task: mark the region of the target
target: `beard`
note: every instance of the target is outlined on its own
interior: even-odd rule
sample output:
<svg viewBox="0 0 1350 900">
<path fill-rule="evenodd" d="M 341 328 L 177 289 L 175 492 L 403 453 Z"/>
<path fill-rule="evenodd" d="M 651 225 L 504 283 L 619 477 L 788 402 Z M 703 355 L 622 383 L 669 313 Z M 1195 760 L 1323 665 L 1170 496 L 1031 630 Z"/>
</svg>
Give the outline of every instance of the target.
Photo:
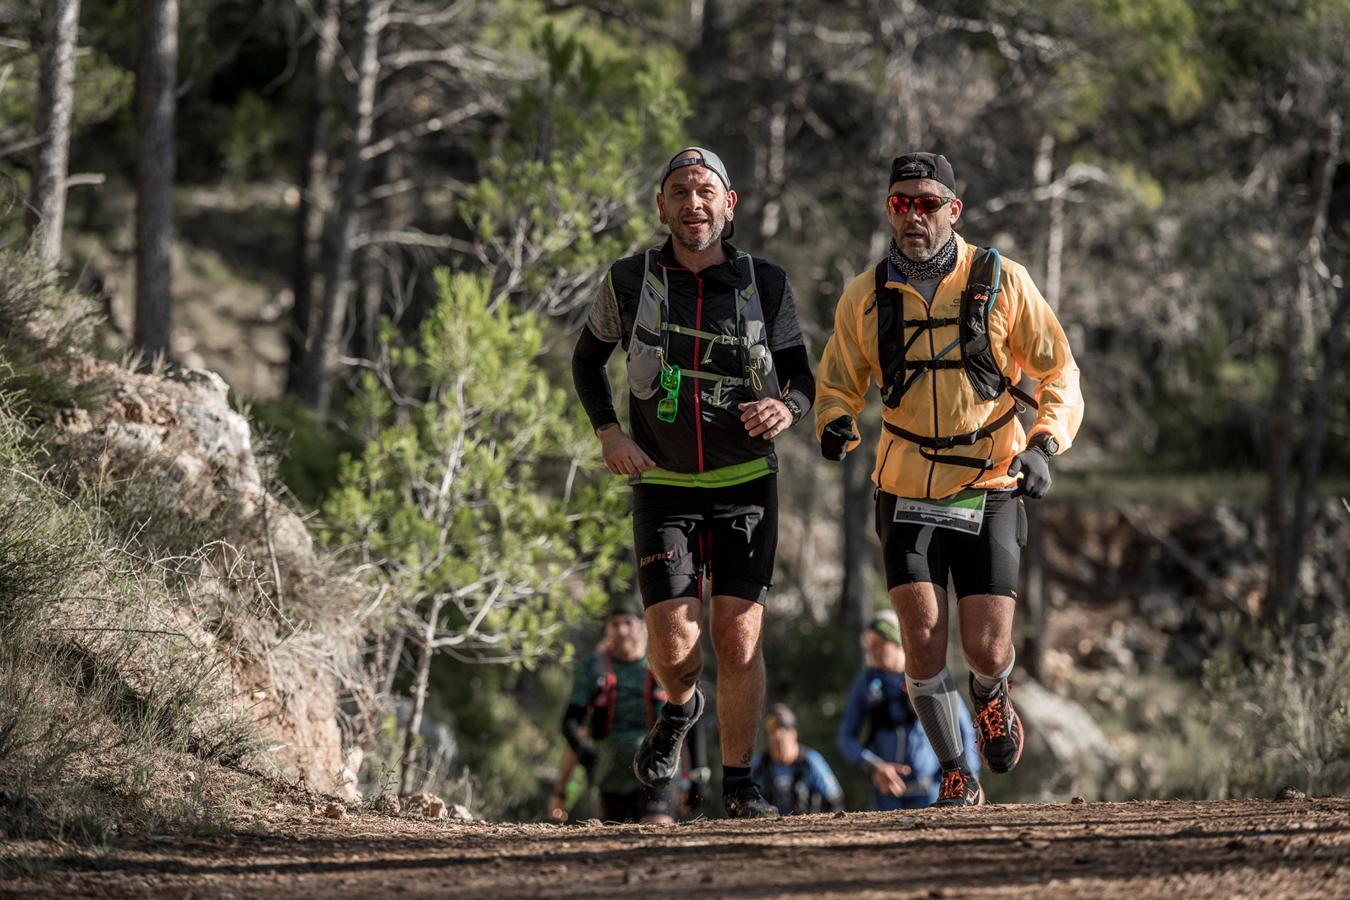
<svg viewBox="0 0 1350 900">
<path fill-rule="evenodd" d="M 946 246 L 952 235 L 951 227 L 943 227 L 930 234 L 926 234 L 921 238 L 917 236 L 906 238 L 903 234 L 897 244 L 906 258 L 916 262 L 926 262 L 931 259 Z"/>
<path fill-rule="evenodd" d="M 712 246 L 719 240 L 725 229 L 727 219 L 725 211 L 718 215 L 710 216 L 707 231 L 697 236 L 693 232 L 679 221 L 672 220 L 668 224 L 668 228 L 674 240 L 687 250 L 696 253 L 700 253 Z"/>
</svg>

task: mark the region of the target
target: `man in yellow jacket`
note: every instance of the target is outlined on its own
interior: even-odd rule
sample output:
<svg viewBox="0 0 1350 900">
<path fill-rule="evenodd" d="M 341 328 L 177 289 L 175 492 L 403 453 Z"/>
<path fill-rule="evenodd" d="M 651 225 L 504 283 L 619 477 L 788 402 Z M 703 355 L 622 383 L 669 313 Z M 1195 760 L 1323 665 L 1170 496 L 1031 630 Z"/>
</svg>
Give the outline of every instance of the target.
<svg viewBox="0 0 1350 900">
<path fill-rule="evenodd" d="M 1008 772 L 1019 761 L 1023 744 L 1023 728 L 1008 694 L 1014 662 L 1012 631 L 1020 555 L 1027 528 L 1021 497 L 1041 499 L 1050 485 L 1050 460 L 1071 445 L 1084 412 L 1078 369 L 1061 326 L 1023 266 L 965 242 L 953 229 L 963 209 L 952 167 L 943 155 L 916 151 L 894 159 L 885 206 L 894 236 L 886 259 L 854 279 L 841 296 L 819 370 L 815 412 L 822 454 L 838 461 L 861 443 L 853 425 L 864 407 L 869 379 L 881 386 L 883 419 L 873 476 L 877 489 L 877 524 L 891 599 L 902 625 L 908 695 L 942 765 L 939 805 L 978 805 L 985 794 L 965 763 L 956 687 L 946 665 L 948 625 L 947 583 L 954 583 L 962 647 L 969 665 L 978 747 L 992 772 Z M 1015 416 L 1019 402 L 1037 407 L 1029 435 Z M 1040 382 L 1033 399 L 1015 388 L 1023 373 Z"/>
</svg>

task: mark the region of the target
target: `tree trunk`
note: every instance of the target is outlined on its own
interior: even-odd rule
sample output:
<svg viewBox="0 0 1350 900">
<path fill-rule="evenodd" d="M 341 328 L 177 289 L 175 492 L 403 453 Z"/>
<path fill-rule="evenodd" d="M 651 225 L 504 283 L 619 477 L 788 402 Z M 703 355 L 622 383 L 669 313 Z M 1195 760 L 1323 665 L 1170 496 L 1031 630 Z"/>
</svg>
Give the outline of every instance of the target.
<svg viewBox="0 0 1350 900">
<path fill-rule="evenodd" d="M 400 777 L 400 796 L 412 793 L 416 767 L 417 741 L 422 721 L 429 681 L 429 675 L 434 648 L 435 631 L 442 603 L 434 599 L 419 640 L 417 669 L 413 688 L 412 705 L 405 735 Z"/>
<path fill-rule="evenodd" d="M 36 132 L 41 139 L 36 156 L 28 217 L 30 238 L 34 253 L 43 261 L 55 265 L 60 259 L 65 206 L 70 127 L 74 100 L 75 49 L 78 29 L 80 0 L 44 0 L 42 14 L 42 34 L 36 118 Z"/>
<path fill-rule="evenodd" d="M 329 244 L 318 325 L 311 337 L 305 359 L 306 398 L 321 420 L 326 417 L 332 396 L 335 358 L 340 342 L 350 288 L 353 243 L 366 168 L 363 151 L 370 144 L 373 128 L 376 89 L 380 70 L 379 47 L 381 33 L 387 21 L 390 0 L 365 0 L 362 21 L 357 85 L 352 110 L 352 132 L 345 151 L 337 211 L 329 233 Z"/>
<path fill-rule="evenodd" d="M 406 630 L 400 626 L 396 632 L 388 640 L 388 649 L 384 650 L 385 644 L 381 642 L 381 652 L 385 657 L 382 661 L 383 668 L 379 670 L 384 674 L 381 683 L 382 688 L 381 692 L 384 697 L 392 697 L 394 686 L 402 660 L 403 651 L 407 635 Z"/>
<path fill-rule="evenodd" d="M 1291 433 L 1294 417 L 1296 349 L 1299 331 L 1294 301 L 1285 304 L 1281 342 L 1278 350 L 1277 377 L 1274 385 L 1268 434 L 1267 489 L 1268 573 L 1266 593 L 1262 606 L 1262 619 L 1267 626 L 1274 627 L 1279 623 L 1291 584 L 1289 573 L 1289 553 L 1291 546 L 1287 507 L 1293 457 L 1293 437 Z"/>
<path fill-rule="evenodd" d="M 1341 117 L 1334 112 L 1329 118 L 1326 152 L 1319 176 L 1308 237 L 1299 255 L 1297 286 L 1284 310 L 1276 381 L 1272 399 L 1267 508 L 1269 562 L 1267 588 L 1261 616 L 1267 625 L 1274 626 L 1296 615 L 1300 600 L 1298 573 L 1304 548 L 1302 537 L 1316 484 L 1326 424 L 1324 388 L 1314 386 L 1309 400 L 1308 421 L 1296 421 L 1296 408 L 1303 392 L 1298 372 L 1304 367 L 1304 338 L 1302 322 L 1311 320 L 1314 295 L 1326 265 L 1322 258 L 1336 173 L 1341 161 Z M 1331 329 L 1324 342 L 1324 367 L 1340 355 L 1339 329 L 1343 326 L 1344 302 L 1333 313 Z M 1307 429 L 1299 476 L 1295 482 L 1295 444 L 1301 429 Z M 1324 368 L 1325 375 L 1337 370 Z"/>
<path fill-rule="evenodd" d="M 338 46 L 341 0 L 326 0 L 315 37 L 311 74 L 312 83 L 304 113 L 298 189 L 299 196 L 294 226 L 294 243 L 292 277 L 293 304 L 286 337 L 288 355 L 287 392 L 298 393 L 303 386 L 304 360 L 313 323 L 313 284 L 324 217 L 325 175 L 328 164 L 328 142 L 331 123 L 331 86 Z"/>
<path fill-rule="evenodd" d="M 170 348 L 172 296 L 171 253 L 173 238 L 173 190 L 175 167 L 175 124 L 178 11 L 178 0 L 140 0 L 141 30 L 136 88 L 136 112 L 138 140 L 137 194 L 137 266 L 136 313 L 133 334 L 134 345 L 148 356 L 169 356 Z"/>
<path fill-rule="evenodd" d="M 392 312 L 393 304 L 385 299 L 397 295 L 403 281 L 405 249 L 393 244 L 368 243 L 360 249 L 357 300 L 355 307 L 354 328 L 348 329 L 351 337 L 350 356 L 373 361 L 380 359 L 379 333 L 381 317 Z M 368 233 L 378 230 L 398 232 L 410 226 L 415 220 L 416 212 L 412 191 L 398 191 L 380 199 L 368 200 L 361 230 Z M 411 176 L 411 167 L 405 151 L 398 149 L 380 155 L 366 178 L 372 185 L 396 184 Z M 377 129 L 377 135 L 384 129 Z"/>
<path fill-rule="evenodd" d="M 1294 493 L 1289 533 L 1285 579 L 1286 588 L 1290 593 L 1285 606 L 1291 614 L 1297 614 L 1300 601 L 1298 575 L 1305 549 L 1304 537 L 1315 497 L 1329 415 L 1328 406 L 1331 381 L 1341 373 L 1340 363 L 1350 295 L 1342 291 L 1332 311 L 1329 328 L 1322 342 L 1322 357 L 1319 377 L 1313 380 L 1305 408 L 1307 413 L 1305 423 L 1307 430 L 1298 462 L 1298 479 Z M 1328 121 L 1327 153 L 1320 176 L 1317 203 L 1311 235 L 1305 250 L 1300 273 L 1300 290 L 1311 299 L 1318 281 L 1334 283 L 1321 257 L 1333 196 L 1333 188 L 1342 153 L 1342 119 L 1338 113 L 1332 113 Z M 1326 276 L 1318 276 L 1319 268 Z"/>
<path fill-rule="evenodd" d="M 707 88 L 715 84 L 726 61 L 727 38 L 725 25 L 726 13 L 720 0 L 695 0 L 691 5 L 691 23 L 694 27 L 690 32 L 697 35 L 695 43 L 689 47 L 686 56 L 687 67 L 691 73 L 695 73 Z"/>
<path fill-rule="evenodd" d="M 789 67 L 789 45 L 796 4 L 789 0 L 777 11 L 771 44 L 770 59 L 774 83 L 781 86 L 770 108 L 766 138 L 764 142 L 764 172 L 760 182 L 765 200 L 759 220 L 761 241 L 769 241 L 779 232 L 783 197 L 786 184 L 788 112 L 788 86 L 794 83 Z"/>
<path fill-rule="evenodd" d="M 860 632 L 873 611 L 873 597 L 876 564 L 868 536 L 868 531 L 875 513 L 871 487 L 869 455 L 860 448 L 844 457 L 842 482 L 844 530 L 843 541 L 843 575 L 839 608 L 839 622 L 851 632 Z"/>
<path fill-rule="evenodd" d="M 1290 553 L 1291 582 L 1295 584 L 1305 550 L 1305 536 L 1316 496 L 1317 482 L 1322 466 L 1322 459 L 1329 417 L 1329 396 L 1332 383 L 1336 378 L 1341 377 L 1347 324 L 1350 319 L 1350 293 L 1342 293 L 1332 316 L 1330 328 L 1323 341 L 1323 356 L 1319 376 L 1315 381 L 1309 407 L 1309 433 L 1304 441 L 1299 473 L 1299 480 L 1295 494 L 1293 520 L 1295 525 L 1293 543 Z"/>
<path fill-rule="evenodd" d="M 1027 520 L 1027 543 L 1023 549 L 1020 576 L 1024 613 L 1022 620 L 1022 645 L 1018 660 L 1021 666 L 1033 680 L 1041 680 L 1047 622 L 1046 605 L 1046 581 L 1044 565 L 1044 523 L 1040 501 L 1032 501 L 1025 504 Z"/>
<path fill-rule="evenodd" d="M 1027 521 L 1027 532 L 1019 576 L 1023 611 L 1021 630 L 1022 638 L 1019 662 L 1031 678 L 1039 680 L 1041 676 L 1047 624 L 1046 580 L 1044 568 L 1045 545 L 1042 501 L 1024 502 Z M 1044 297 L 1052 309 L 1057 309 L 1061 286 L 1065 208 L 1063 192 L 1058 191 L 1051 197 L 1047 227 L 1044 284 Z M 1032 179 L 1038 187 L 1047 187 L 1054 182 L 1054 136 L 1047 134 L 1039 141 Z"/>
<path fill-rule="evenodd" d="M 357 257 L 356 296 L 353 313 L 353 327 L 349 331 L 348 355 L 358 359 L 377 360 L 379 353 L 378 334 L 385 280 L 383 249 L 376 245 L 367 245 L 361 249 Z M 374 227 L 373 215 L 366 217 L 368 227 Z"/>
</svg>

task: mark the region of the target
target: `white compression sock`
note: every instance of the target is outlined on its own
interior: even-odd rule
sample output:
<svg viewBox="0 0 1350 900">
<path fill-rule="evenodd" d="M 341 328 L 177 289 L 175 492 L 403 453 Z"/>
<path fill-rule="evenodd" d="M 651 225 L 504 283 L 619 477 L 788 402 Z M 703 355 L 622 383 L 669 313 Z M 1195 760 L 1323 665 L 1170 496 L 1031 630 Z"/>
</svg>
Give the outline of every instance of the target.
<svg viewBox="0 0 1350 900">
<path fill-rule="evenodd" d="M 910 699 L 943 770 L 965 767 L 965 756 L 958 709 L 961 702 L 949 670 L 944 667 L 940 672 L 930 678 L 916 679 L 906 673 L 906 683 Z"/>
<path fill-rule="evenodd" d="M 984 675 L 971 666 L 974 686 L 973 691 L 975 695 L 971 700 L 988 698 L 994 692 L 1002 681 L 1010 676 L 1013 670 L 1016 658 L 1014 650 L 1011 654 L 1008 664 L 1001 673 L 990 676 Z"/>
</svg>

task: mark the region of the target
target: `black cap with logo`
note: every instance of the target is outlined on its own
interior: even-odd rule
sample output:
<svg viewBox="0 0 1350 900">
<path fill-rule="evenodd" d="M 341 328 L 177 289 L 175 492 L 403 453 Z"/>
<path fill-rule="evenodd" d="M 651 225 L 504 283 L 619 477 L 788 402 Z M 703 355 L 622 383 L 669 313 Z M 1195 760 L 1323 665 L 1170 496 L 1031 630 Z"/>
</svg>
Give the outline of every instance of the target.
<svg viewBox="0 0 1350 900">
<path fill-rule="evenodd" d="M 915 179 L 929 179 L 940 183 L 956 193 L 956 183 L 953 168 L 945 156 L 928 152 L 912 152 L 893 158 L 890 181 L 888 187 L 900 181 Z"/>
</svg>

